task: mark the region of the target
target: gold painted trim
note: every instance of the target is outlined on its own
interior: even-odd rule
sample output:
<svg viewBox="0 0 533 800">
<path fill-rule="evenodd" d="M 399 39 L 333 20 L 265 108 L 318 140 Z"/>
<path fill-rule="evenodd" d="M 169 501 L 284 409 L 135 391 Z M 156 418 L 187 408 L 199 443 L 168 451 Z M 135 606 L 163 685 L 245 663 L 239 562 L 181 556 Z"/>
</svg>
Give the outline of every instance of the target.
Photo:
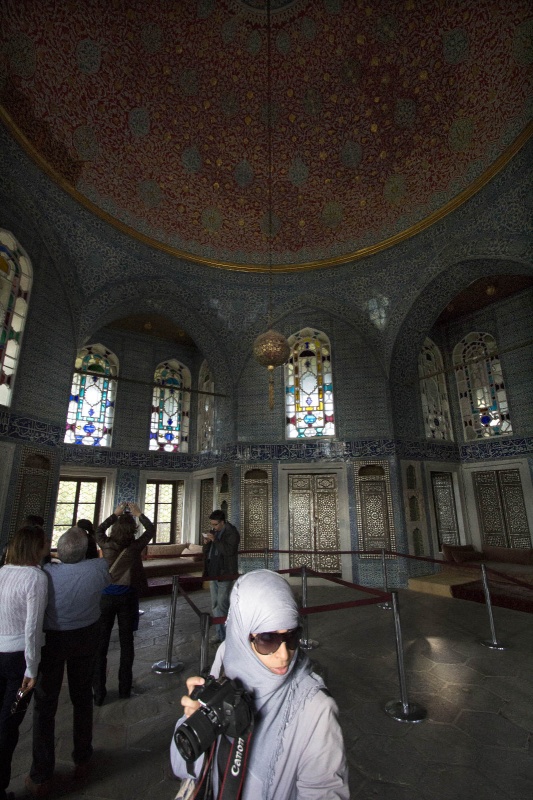
<svg viewBox="0 0 533 800">
<path fill-rule="evenodd" d="M 272 270 L 278 272 L 296 272 L 330 268 L 368 257 L 397 244 L 420 233 L 458 208 L 487 184 L 494 176 L 500 172 L 533 135 L 533 122 L 530 122 L 515 140 L 496 160 L 491 166 L 468 187 L 438 210 L 409 228 L 383 241 L 348 254 L 327 259 L 294 264 L 272 264 Z M 253 272 L 267 272 L 271 269 L 268 264 L 237 264 L 194 255 L 158 241 L 137 231 L 104 211 L 83 195 L 69 183 L 43 158 L 30 141 L 14 122 L 9 113 L 0 104 L 0 120 L 18 143 L 43 172 L 67 193 L 88 210 L 123 233 L 163 252 L 188 261 L 210 267 L 234 271 Z"/>
</svg>

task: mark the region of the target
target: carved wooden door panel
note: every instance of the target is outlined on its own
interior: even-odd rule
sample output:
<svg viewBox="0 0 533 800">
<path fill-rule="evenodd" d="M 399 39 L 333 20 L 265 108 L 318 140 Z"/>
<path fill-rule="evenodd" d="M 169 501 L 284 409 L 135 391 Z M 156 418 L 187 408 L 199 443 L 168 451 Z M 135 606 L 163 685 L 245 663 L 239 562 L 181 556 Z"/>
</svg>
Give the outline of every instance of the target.
<svg viewBox="0 0 533 800">
<path fill-rule="evenodd" d="M 200 495 L 200 522 L 199 539 L 200 543 L 204 543 L 201 534 L 210 530 L 211 525 L 209 517 L 213 510 L 214 488 L 214 482 L 212 478 L 201 480 Z"/>
<path fill-rule="evenodd" d="M 387 549 L 391 548 L 390 535 L 390 526 L 387 497 L 387 487 L 384 479 L 374 480 L 368 479 L 360 484 L 361 502 L 361 516 L 364 546 L 364 550 Z"/>
<path fill-rule="evenodd" d="M 519 470 L 514 468 L 505 470 L 490 470 L 473 473 L 473 483 L 479 523 L 483 543 L 489 546 L 496 546 L 520 548 L 526 548 L 531 546 L 531 540 Z"/>
<path fill-rule="evenodd" d="M 289 476 L 289 546 L 291 550 L 340 550 L 338 523 L 338 495 L 337 478 L 335 474 L 327 475 L 300 474 Z M 339 555 L 324 553 L 319 555 L 296 554 L 290 558 L 290 566 L 306 565 L 318 571 L 336 573 L 341 571 Z"/>
<path fill-rule="evenodd" d="M 439 551 L 441 548 L 442 544 L 455 545 L 460 543 L 460 541 L 452 473 L 448 472 L 431 472 L 431 479 L 436 522 L 437 526 L 437 532 Z"/>
<path fill-rule="evenodd" d="M 246 478 L 244 482 L 243 525 L 242 524 L 243 549 L 248 550 L 265 549 L 269 544 L 269 489 L 268 474 L 264 472 L 264 478 L 260 476 L 256 478 Z"/>
</svg>

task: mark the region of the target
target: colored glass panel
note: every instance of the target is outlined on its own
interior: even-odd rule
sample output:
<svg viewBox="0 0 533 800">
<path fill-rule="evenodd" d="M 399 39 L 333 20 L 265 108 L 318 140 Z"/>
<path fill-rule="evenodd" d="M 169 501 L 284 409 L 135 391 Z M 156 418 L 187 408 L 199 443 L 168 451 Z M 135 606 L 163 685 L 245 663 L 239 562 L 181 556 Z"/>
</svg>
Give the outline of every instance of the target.
<svg viewBox="0 0 533 800">
<path fill-rule="evenodd" d="M 101 345 L 97 344 L 82 349 L 77 355 L 68 408 L 65 443 L 98 446 L 111 446 L 112 432 L 118 369 L 118 362 L 115 355 Z"/>
<path fill-rule="evenodd" d="M 190 386 L 190 371 L 178 361 L 170 360 L 159 365 L 155 371 L 154 380 L 155 385 L 153 393 L 149 449 L 170 452 L 188 452 L 189 425 L 190 411 L 190 393 L 183 388 Z"/>
<path fill-rule="evenodd" d="M 285 369 L 285 392 L 286 434 L 287 438 L 311 438 L 335 435 L 335 427 L 330 345 L 327 337 L 319 331 L 307 328 L 290 337 L 291 355 Z"/>
<path fill-rule="evenodd" d="M 465 439 L 469 441 L 493 436 L 513 434 L 502 371 L 497 351 L 497 345 L 493 336 L 486 333 L 472 332 L 462 339 L 455 348 L 453 356 L 458 394 Z"/>
</svg>

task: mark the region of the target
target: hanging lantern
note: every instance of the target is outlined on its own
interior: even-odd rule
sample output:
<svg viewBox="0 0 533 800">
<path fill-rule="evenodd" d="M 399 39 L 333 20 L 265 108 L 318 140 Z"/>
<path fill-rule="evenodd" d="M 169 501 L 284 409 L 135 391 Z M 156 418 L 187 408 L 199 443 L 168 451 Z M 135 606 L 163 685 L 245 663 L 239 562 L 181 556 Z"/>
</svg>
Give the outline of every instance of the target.
<svg viewBox="0 0 533 800">
<path fill-rule="evenodd" d="M 269 407 L 272 411 L 274 407 L 274 382 L 273 373 L 275 368 L 284 364 L 288 360 L 290 353 L 290 347 L 285 337 L 280 333 L 271 329 L 261 334 L 256 339 L 253 346 L 253 353 L 255 358 L 260 365 L 266 366 L 269 372 Z"/>
</svg>

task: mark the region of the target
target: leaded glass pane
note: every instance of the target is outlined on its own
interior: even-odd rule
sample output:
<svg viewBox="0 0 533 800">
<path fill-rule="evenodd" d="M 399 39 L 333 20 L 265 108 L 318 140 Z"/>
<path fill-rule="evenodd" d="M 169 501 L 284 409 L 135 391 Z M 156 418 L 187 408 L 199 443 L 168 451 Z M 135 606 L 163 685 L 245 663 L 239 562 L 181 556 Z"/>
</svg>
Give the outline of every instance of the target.
<svg viewBox="0 0 533 800">
<path fill-rule="evenodd" d="M 203 392 L 214 392 L 214 382 L 212 379 L 207 361 L 204 361 L 201 366 L 199 376 L 198 388 L 202 394 L 198 394 L 198 420 L 197 433 L 198 451 L 203 452 L 213 449 L 214 443 L 214 397 Z"/>
<path fill-rule="evenodd" d="M 426 438 L 442 440 L 453 440 L 453 436 L 447 390 L 442 357 L 438 347 L 427 337 L 419 354 L 418 367 L 422 405 Z"/>
<path fill-rule="evenodd" d="M 147 483 L 146 487 L 145 500 L 146 503 L 154 503 L 156 494 L 156 488 L 154 484 Z"/>
<path fill-rule="evenodd" d="M 59 482 L 58 496 L 55 515 L 52 542 L 53 547 L 57 547 L 57 542 L 61 535 L 79 519 L 85 518 L 95 522 L 99 512 L 97 508 L 99 480 L 64 479 Z"/>
<path fill-rule="evenodd" d="M 60 481 L 58 495 L 58 503 L 74 503 L 76 495 L 77 487 L 77 481 Z"/>
<path fill-rule="evenodd" d="M 146 484 L 146 498 L 151 498 L 151 502 L 145 502 L 145 512 L 154 522 L 156 529 L 155 542 L 160 543 L 169 543 L 181 540 L 181 523 L 183 504 L 183 481 L 151 481 Z"/>
<path fill-rule="evenodd" d="M 118 367 L 116 356 L 99 343 L 82 349 L 77 355 L 68 408 L 66 432 L 64 440 L 66 443 L 98 446 L 111 446 Z"/>
<path fill-rule="evenodd" d="M 149 449 L 170 452 L 188 452 L 189 425 L 190 411 L 190 393 L 183 390 L 190 387 L 190 372 L 185 366 L 174 360 L 161 363 L 155 371 L 154 380 L 155 385 L 153 393 Z"/>
<path fill-rule="evenodd" d="M 465 439 L 467 441 L 499 435 L 512 434 L 512 429 L 502 371 L 497 351 L 496 341 L 492 335 L 479 332 L 471 332 L 455 347 L 453 357 L 456 375 L 456 380 Z"/>
<path fill-rule="evenodd" d="M 333 392 L 333 387 L 329 341 L 322 332 L 307 328 L 289 338 L 291 354 L 285 369 L 285 386 L 286 432 L 287 438 L 311 438 L 335 435 Z"/>
<path fill-rule="evenodd" d="M 169 543 L 171 540 L 171 526 L 170 522 L 160 522 L 157 526 L 157 541 L 160 543 Z"/>
<path fill-rule="evenodd" d="M 0 405 L 9 406 L 11 401 L 13 386 L 27 310 L 32 277 L 31 265 L 29 259 L 14 237 L 7 231 L 0 228 Z"/>
</svg>

